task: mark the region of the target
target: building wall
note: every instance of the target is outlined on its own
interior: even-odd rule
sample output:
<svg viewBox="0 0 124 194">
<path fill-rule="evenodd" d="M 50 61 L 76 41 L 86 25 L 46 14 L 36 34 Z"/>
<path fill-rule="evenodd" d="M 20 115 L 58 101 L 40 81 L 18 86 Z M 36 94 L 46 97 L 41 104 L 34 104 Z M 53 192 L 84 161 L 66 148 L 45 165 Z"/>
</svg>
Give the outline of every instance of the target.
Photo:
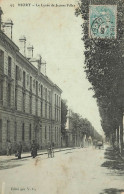
<svg viewBox="0 0 124 194">
<path fill-rule="evenodd" d="M 21 141 L 23 145 L 23 151 L 30 150 L 30 147 L 32 140 L 36 140 L 40 148 L 46 148 L 48 142 L 54 142 L 56 147 L 60 147 L 61 143 L 61 93 L 62 91 L 46 76 L 38 72 L 38 71 L 25 57 L 20 54 L 17 46 L 15 45 L 3 34 L 3 36 L 6 41 L 4 43 L 2 37 L 0 37 L 0 53 L 1 51 L 0 60 L 1 64 L 0 65 L 0 93 L 1 91 L 0 100 L 0 153 L 5 153 L 7 140 L 10 140 L 12 144 L 14 150 L 16 144 Z"/>
</svg>

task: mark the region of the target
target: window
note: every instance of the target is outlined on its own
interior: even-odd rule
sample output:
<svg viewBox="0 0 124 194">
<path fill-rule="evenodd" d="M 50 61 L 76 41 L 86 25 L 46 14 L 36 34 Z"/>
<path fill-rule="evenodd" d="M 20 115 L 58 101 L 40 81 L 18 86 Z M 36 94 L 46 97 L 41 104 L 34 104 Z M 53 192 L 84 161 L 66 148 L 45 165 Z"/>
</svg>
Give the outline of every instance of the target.
<svg viewBox="0 0 124 194">
<path fill-rule="evenodd" d="M 47 118 L 47 103 L 45 103 L 45 118 Z"/>
<path fill-rule="evenodd" d="M 57 137 L 57 143 L 58 141 L 58 126 L 57 129 L 57 135 L 56 133 Z"/>
<path fill-rule="evenodd" d="M 31 123 L 29 126 L 29 140 L 31 140 Z"/>
<path fill-rule="evenodd" d="M 49 90 L 48 95 L 49 103 L 51 99 L 50 97 L 50 93 L 51 94 Z"/>
<path fill-rule="evenodd" d="M 17 139 L 17 123 L 15 121 L 15 125 L 14 136 L 14 141 L 18 140 Z"/>
<path fill-rule="evenodd" d="M 57 111 L 55 107 L 55 121 L 57 117 Z"/>
<path fill-rule="evenodd" d="M 38 81 L 36 81 L 36 94 L 38 97 Z"/>
<path fill-rule="evenodd" d="M 33 88 L 35 88 L 35 78 L 33 81 Z"/>
<path fill-rule="evenodd" d="M 3 102 L 3 83 L 4 82 L 0 81 L 0 103 L 2 106 Z"/>
<path fill-rule="evenodd" d="M 55 133 L 56 139 L 56 143 L 57 141 L 57 126 L 56 129 L 56 135 Z"/>
<path fill-rule="evenodd" d="M 61 121 L 61 114 L 59 109 L 59 121 Z"/>
<path fill-rule="evenodd" d="M 30 109 L 30 115 L 32 112 L 32 97 L 31 95 L 29 99 L 30 103 L 29 101 Z"/>
<path fill-rule="evenodd" d="M 23 109 L 23 112 L 25 112 L 25 93 L 23 91 L 22 96 Z"/>
<path fill-rule="evenodd" d="M 56 133 L 56 143 L 58 140 L 58 128 L 57 126 Z"/>
<path fill-rule="evenodd" d="M 42 101 L 41 104 L 41 117 L 42 117 L 43 105 Z"/>
<path fill-rule="evenodd" d="M 25 137 L 24 128 L 24 122 L 22 125 L 22 140 L 23 142 Z"/>
<path fill-rule="evenodd" d="M 50 126 L 49 127 L 49 141 L 51 139 L 51 135 Z"/>
<path fill-rule="evenodd" d="M 56 104 L 56 93 L 55 95 L 55 106 Z"/>
<path fill-rule="evenodd" d="M 43 96 L 43 86 L 41 84 L 41 99 Z"/>
<path fill-rule="evenodd" d="M 59 108 L 58 110 L 58 122 L 59 120 Z"/>
<path fill-rule="evenodd" d="M 49 104 L 49 120 L 51 117 L 51 108 Z"/>
<path fill-rule="evenodd" d="M 38 87 L 39 91 L 40 92 L 41 87 L 40 86 L 40 82 Z"/>
<path fill-rule="evenodd" d="M 4 53 L 1 49 L 0 51 L 0 74 L 3 74 L 4 66 Z"/>
<path fill-rule="evenodd" d="M 47 139 L 47 129 L 45 125 L 45 139 Z"/>
<path fill-rule="evenodd" d="M 10 121 L 7 120 L 7 141 L 10 141 Z"/>
<path fill-rule="evenodd" d="M 47 88 L 45 88 L 45 99 L 47 102 Z"/>
<path fill-rule="evenodd" d="M 57 138 L 59 142 L 59 127 L 58 129 L 58 138 Z"/>
<path fill-rule="evenodd" d="M 30 75 L 30 91 L 32 91 L 32 77 Z"/>
<path fill-rule="evenodd" d="M 57 107 L 58 105 L 58 94 L 57 96 Z"/>
<path fill-rule="evenodd" d="M 59 121 L 59 108 L 58 110 L 57 117 L 58 115 L 57 121 Z"/>
<path fill-rule="evenodd" d="M 15 108 L 17 111 L 17 88 L 15 88 Z"/>
<path fill-rule="evenodd" d="M 19 68 L 16 64 L 15 76 L 15 80 L 18 80 L 18 74 Z"/>
<path fill-rule="evenodd" d="M 41 140 L 40 138 L 42 144 L 42 123 L 40 126 L 40 130 Z"/>
<path fill-rule="evenodd" d="M 12 105 L 11 104 L 11 85 L 12 84 L 8 83 L 8 97 L 7 95 L 8 99 L 8 106 Z"/>
<path fill-rule="evenodd" d="M 2 119 L 0 119 L 0 142 L 2 142 Z"/>
<path fill-rule="evenodd" d="M 35 131 L 35 140 L 37 140 L 38 134 L 38 130 L 37 132 L 38 126 L 36 124 Z"/>
<path fill-rule="evenodd" d="M 57 110 L 57 121 L 59 121 L 59 110 Z"/>
<path fill-rule="evenodd" d="M 59 143 L 59 127 L 58 129 L 58 137 L 57 138 Z"/>
<path fill-rule="evenodd" d="M 60 106 L 60 96 L 59 98 L 59 108 Z"/>
<path fill-rule="evenodd" d="M 11 57 L 8 57 L 8 76 L 11 77 Z"/>
<path fill-rule="evenodd" d="M 56 126 L 55 128 L 55 142 L 56 140 Z"/>
<path fill-rule="evenodd" d="M 38 115 L 38 100 L 36 98 L 36 115 Z"/>
<path fill-rule="evenodd" d="M 23 86 L 25 89 L 25 72 L 23 70 Z"/>
<path fill-rule="evenodd" d="M 27 87 L 29 84 L 29 74 L 27 74 Z"/>
</svg>

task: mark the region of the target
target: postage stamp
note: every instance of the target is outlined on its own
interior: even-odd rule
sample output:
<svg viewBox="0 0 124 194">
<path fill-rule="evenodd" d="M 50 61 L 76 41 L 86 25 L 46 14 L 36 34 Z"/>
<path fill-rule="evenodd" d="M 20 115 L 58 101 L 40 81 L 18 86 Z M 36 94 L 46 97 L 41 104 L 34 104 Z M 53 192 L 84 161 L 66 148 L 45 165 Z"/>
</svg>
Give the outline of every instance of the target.
<svg viewBox="0 0 124 194">
<path fill-rule="evenodd" d="M 115 5 L 90 5 L 89 10 L 89 34 L 90 38 L 116 38 L 117 19 L 117 6 Z"/>
</svg>

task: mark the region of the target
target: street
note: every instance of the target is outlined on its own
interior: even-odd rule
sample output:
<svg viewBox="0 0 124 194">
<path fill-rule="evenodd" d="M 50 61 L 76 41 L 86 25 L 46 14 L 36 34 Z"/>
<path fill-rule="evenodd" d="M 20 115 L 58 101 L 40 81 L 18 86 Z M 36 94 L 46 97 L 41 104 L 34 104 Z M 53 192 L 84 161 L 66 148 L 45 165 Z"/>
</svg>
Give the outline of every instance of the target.
<svg viewBox="0 0 124 194">
<path fill-rule="evenodd" d="M 109 169 L 106 167 L 101 166 L 106 162 L 106 157 L 104 159 L 105 149 L 101 149 L 101 150 L 89 147 L 91 148 L 83 148 L 71 150 L 67 150 L 62 152 L 56 152 L 54 158 L 47 158 L 47 155 L 38 156 L 34 159 L 30 158 L 26 158 L 19 160 L 13 160 L 6 162 L 9 164 L 6 165 L 1 162 L 0 167 L 1 167 L 0 176 L 0 188 L 1 194 L 46 194 L 98 194 L 109 193 L 114 194 L 118 193 L 123 194 L 124 192 L 124 174 L 121 169 L 121 171 L 119 175 L 116 169 Z"/>
</svg>

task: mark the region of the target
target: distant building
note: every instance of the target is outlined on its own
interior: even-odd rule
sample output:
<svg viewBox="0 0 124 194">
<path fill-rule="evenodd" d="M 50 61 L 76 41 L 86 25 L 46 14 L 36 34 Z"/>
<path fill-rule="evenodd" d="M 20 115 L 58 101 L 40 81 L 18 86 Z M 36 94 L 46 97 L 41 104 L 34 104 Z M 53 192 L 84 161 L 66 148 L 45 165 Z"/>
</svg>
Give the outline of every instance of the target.
<svg viewBox="0 0 124 194">
<path fill-rule="evenodd" d="M 61 96 L 62 90 L 55 84 L 45 75 L 41 74 L 42 64 L 42 60 L 40 57 L 36 60 L 32 59 L 33 55 L 32 54 L 33 51 L 30 46 L 28 49 L 28 59 L 26 58 L 25 53 L 25 38 L 23 37 L 20 41 L 22 45 L 20 54 L 18 46 L 0 30 L 0 153 L 5 153 L 7 141 L 11 141 L 12 145 L 14 151 L 15 144 L 21 141 L 23 146 L 23 151 L 29 150 L 32 140 L 36 140 L 36 141 L 40 148 L 45 148 L 49 142 L 54 142 L 56 147 L 60 147 L 61 143 Z M 33 64 L 35 61 L 35 67 Z"/>
<path fill-rule="evenodd" d="M 65 135 L 63 139 L 64 140 L 63 143 L 65 146 L 70 147 L 76 146 L 79 147 L 83 147 L 91 145 L 92 140 L 91 136 L 88 135 L 86 131 L 82 131 L 81 132 L 80 127 L 75 128 L 77 129 L 74 128 L 73 117 L 74 112 L 70 109 L 68 110 L 67 119 L 65 133 Z"/>
</svg>

